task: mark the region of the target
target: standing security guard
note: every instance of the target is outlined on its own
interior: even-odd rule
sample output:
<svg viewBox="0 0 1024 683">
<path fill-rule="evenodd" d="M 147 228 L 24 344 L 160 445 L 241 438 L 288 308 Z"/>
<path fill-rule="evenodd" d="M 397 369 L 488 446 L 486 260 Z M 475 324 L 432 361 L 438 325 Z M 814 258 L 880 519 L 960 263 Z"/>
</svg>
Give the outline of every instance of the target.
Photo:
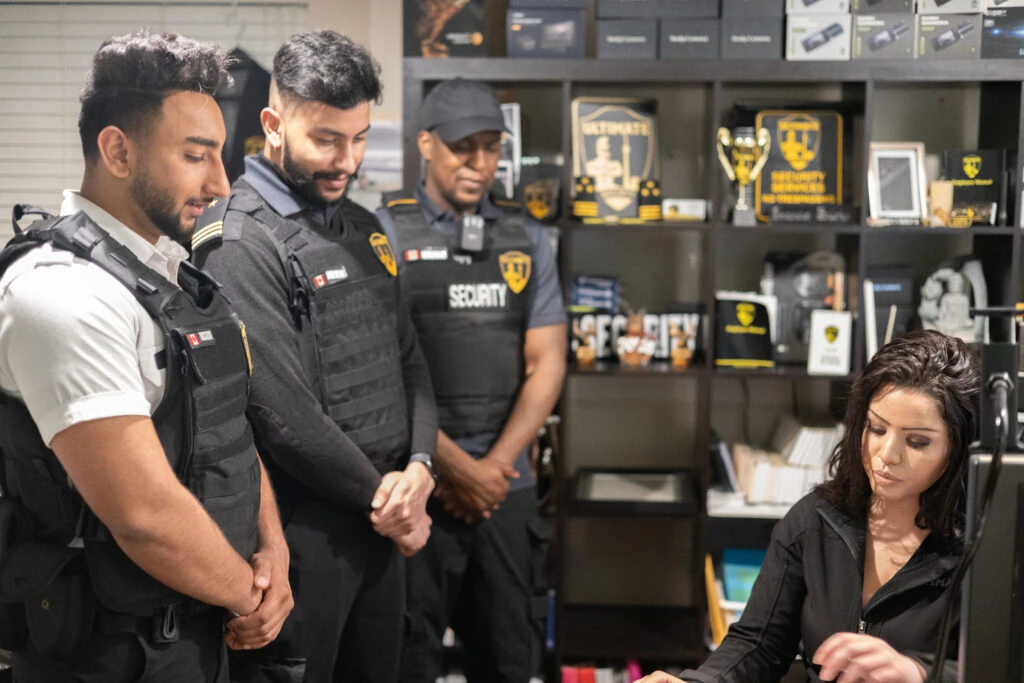
<svg viewBox="0 0 1024 683">
<path fill-rule="evenodd" d="M 184 262 L 188 252 L 174 241 L 188 238 L 204 205 L 229 190 L 219 152 L 225 137 L 223 121 L 212 95 L 224 71 L 225 55 L 220 49 L 175 35 L 141 32 L 107 40 L 98 50 L 83 94 L 79 125 L 86 164 L 80 192 L 66 191 L 59 218 L 48 217 L 20 232 L 21 206 L 15 212 L 16 235 L 0 254 L 0 547 L 0 646 L 13 650 L 15 682 L 227 681 L 225 643 L 234 648 L 260 647 L 275 636 L 291 607 L 287 552 L 276 509 L 244 413 L 249 368 L 244 329 L 213 281 Z M 224 634 L 226 612 L 236 613 Z"/>
<path fill-rule="evenodd" d="M 427 162 L 425 179 L 413 193 L 389 197 L 378 215 L 402 255 L 402 279 L 435 386 L 440 426 L 437 464 L 442 480 L 429 509 L 435 525 L 426 549 L 408 563 L 408 585 L 411 632 L 403 652 L 402 681 L 433 681 L 441 673 L 442 635 L 450 624 L 464 644 L 468 680 L 490 683 L 527 681 L 537 669 L 547 600 L 542 573 L 549 532 L 536 512 L 536 489 L 526 450 L 558 399 L 565 370 L 566 325 L 553 249 L 543 227 L 525 218 L 519 205 L 492 201 L 487 192 L 493 182 L 500 155 L 504 121 L 494 92 L 483 83 L 458 79 L 439 84 L 426 98 L 420 112 L 419 151 Z"/>
<path fill-rule="evenodd" d="M 363 158 L 371 104 L 380 97 L 379 70 L 366 50 L 330 30 L 292 36 L 275 55 L 269 105 L 260 113 L 267 141 L 262 155 L 246 157 L 246 173 L 234 184 L 229 201 L 214 206 L 193 240 L 195 260 L 216 278 L 247 320 L 254 367 L 249 412 L 259 447 L 272 470 L 292 557 L 291 575 L 296 597 L 295 613 L 274 645 L 231 662 L 236 680 L 371 681 L 396 681 L 403 622 L 402 554 L 416 553 L 427 540 L 431 521 L 424 508 L 434 484 L 431 457 L 436 448 L 437 419 L 428 370 L 398 284 L 395 256 L 374 215 L 346 199 L 345 191 Z"/>
</svg>

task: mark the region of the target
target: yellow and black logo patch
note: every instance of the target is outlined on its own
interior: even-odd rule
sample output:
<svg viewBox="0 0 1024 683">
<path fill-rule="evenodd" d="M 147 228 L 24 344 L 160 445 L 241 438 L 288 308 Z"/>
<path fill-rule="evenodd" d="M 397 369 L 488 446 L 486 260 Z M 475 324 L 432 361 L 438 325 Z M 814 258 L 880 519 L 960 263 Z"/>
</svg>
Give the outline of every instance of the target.
<svg viewBox="0 0 1024 683">
<path fill-rule="evenodd" d="M 839 328 L 834 325 L 830 325 L 825 328 L 825 336 L 827 340 L 830 344 L 835 343 L 838 337 L 839 333 Z"/>
<path fill-rule="evenodd" d="M 532 260 L 530 256 L 519 251 L 510 251 L 499 255 L 499 263 L 503 278 L 515 295 L 521 293 L 528 283 L 531 273 Z"/>
<path fill-rule="evenodd" d="M 755 306 L 751 303 L 741 302 L 736 304 L 736 316 L 738 321 L 744 326 L 749 326 L 754 321 L 755 313 Z"/>
<path fill-rule="evenodd" d="M 980 173 L 981 169 L 982 160 L 979 155 L 967 155 L 962 158 L 962 168 L 964 173 L 969 179 L 973 179 Z"/>
<path fill-rule="evenodd" d="M 370 236 L 369 241 L 377 257 L 384 266 L 388 272 L 393 277 L 397 275 L 397 261 L 393 250 L 386 236 L 383 233 L 375 232 Z"/>
</svg>

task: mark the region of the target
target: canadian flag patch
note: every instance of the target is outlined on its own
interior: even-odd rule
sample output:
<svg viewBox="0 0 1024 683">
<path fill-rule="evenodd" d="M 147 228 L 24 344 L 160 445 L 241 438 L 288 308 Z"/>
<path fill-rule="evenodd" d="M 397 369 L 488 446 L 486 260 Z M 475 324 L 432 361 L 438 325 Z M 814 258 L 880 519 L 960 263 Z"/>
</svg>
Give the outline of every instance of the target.
<svg viewBox="0 0 1024 683">
<path fill-rule="evenodd" d="M 334 282 L 348 279 L 347 270 L 343 267 L 328 270 L 318 275 L 314 276 L 313 281 L 314 287 L 318 289 Z"/>
<path fill-rule="evenodd" d="M 211 330 L 208 329 L 189 333 L 185 336 L 190 347 L 194 349 L 206 345 L 211 345 L 215 343 L 215 340 Z"/>
<path fill-rule="evenodd" d="M 409 249 L 404 252 L 404 260 L 407 262 L 414 262 L 420 260 L 420 249 Z"/>
</svg>

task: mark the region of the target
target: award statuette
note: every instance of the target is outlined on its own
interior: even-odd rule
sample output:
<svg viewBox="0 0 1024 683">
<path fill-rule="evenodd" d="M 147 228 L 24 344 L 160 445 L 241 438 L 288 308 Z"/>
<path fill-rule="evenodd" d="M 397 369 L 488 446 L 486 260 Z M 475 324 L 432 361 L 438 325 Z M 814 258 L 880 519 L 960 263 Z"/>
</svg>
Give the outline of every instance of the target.
<svg viewBox="0 0 1024 683">
<path fill-rule="evenodd" d="M 751 201 L 750 188 L 752 182 L 756 179 L 767 160 L 771 142 L 770 134 L 764 127 L 756 130 L 752 127 L 738 127 L 731 132 L 725 126 L 718 129 L 717 146 L 719 160 L 729 180 L 737 185 L 737 200 L 732 212 L 732 223 L 738 226 L 755 226 L 757 221 Z"/>
</svg>

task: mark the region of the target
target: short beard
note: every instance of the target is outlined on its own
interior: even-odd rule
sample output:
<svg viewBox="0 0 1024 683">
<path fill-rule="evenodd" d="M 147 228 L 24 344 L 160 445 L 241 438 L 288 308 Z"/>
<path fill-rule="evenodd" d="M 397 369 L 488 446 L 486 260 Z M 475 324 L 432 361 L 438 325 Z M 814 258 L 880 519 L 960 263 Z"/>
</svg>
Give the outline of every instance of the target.
<svg viewBox="0 0 1024 683">
<path fill-rule="evenodd" d="M 334 179 L 340 177 L 343 173 L 317 172 L 311 172 L 306 169 L 291 156 L 288 146 L 286 143 L 283 147 L 282 171 L 285 178 L 295 191 L 312 205 L 320 207 L 331 207 L 339 205 L 345 199 L 354 176 L 350 176 L 342 194 L 338 199 L 329 201 L 317 190 L 316 181 L 322 179 Z"/>
<path fill-rule="evenodd" d="M 129 194 L 132 199 L 141 209 L 157 229 L 172 240 L 183 245 L 189 244 L 194 227 L 189 228 L 182 224 L 180 207 L 175 211 L 175 201 L 170 194 L 153 183 L 147 171 L 141 170 L 139 174 L 129 186 Z"/>
</svg>

